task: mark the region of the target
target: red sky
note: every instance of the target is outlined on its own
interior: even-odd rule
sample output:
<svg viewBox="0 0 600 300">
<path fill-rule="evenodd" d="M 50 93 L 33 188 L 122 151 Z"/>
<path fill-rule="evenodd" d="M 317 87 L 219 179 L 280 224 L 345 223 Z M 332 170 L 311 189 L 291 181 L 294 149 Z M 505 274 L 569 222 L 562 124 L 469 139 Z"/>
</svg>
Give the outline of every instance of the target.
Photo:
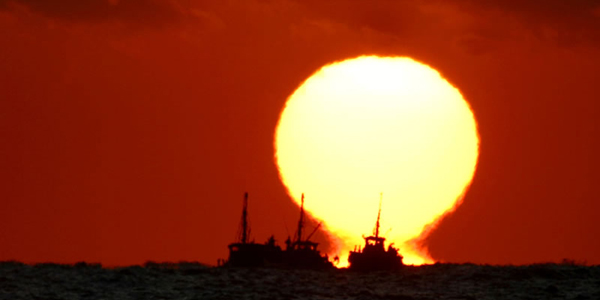
<svg viewBox="0 0 600 300">
<path fill-rule="evenodd" d="M 501 264 L 519 264 L 570 259 L 600 264 L 600 216 L 599 127 L 600 7 L 595 1 L 472 1 L 299 1 L 89 0 L 0 0 L 0 260 L 72 262 L 84 260 L 119 266 L 147 261 L 195 260 L 212 264 L 228 255 L 226 245 L 235 239 L 243 193 L 249 191 L 253 234 L 261 243 L 273 232 L 281 243 L 296 222 L 297 212 L 279 179 L 273 157 L 273 139 L 276 123 L 286 99 L 302 81 L 324 64 L 365 54 L 410 56 L 433 66 L 460 89 L 470 103 L 478 120 L 481 143 L 479 163 L 473 183 L 459 209 L 442 219 L 423 244 L 438 261 Z M 325 233 L 316 237 L 327 246 Z"/>
</svg>

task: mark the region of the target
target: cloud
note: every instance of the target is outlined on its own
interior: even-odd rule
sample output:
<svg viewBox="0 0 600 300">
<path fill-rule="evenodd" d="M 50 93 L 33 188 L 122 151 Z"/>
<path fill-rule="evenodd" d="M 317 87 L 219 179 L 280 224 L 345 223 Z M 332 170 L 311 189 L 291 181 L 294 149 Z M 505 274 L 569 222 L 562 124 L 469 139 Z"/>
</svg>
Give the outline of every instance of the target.
<svg viewBox="0 0 600 300">
<path fill-rule="evenodd" d="M 521 41 L 525 40 L 546 42 L 561 46 L 570 46 L 600 42 L 600 4 L 595 0 L 568 1 L 552 0 L 542 2 L 508 0 L 486 1 L 464 0 L 428 2 L 396 1 L 365 2 L 359 1 L 308 1 L 301 2 L 312 18 L 336 22 L 357 30 L 367 29 L 398 38 L 405 42 L 415 39 L 419 40 L 423 37 L 438 36 L 437 40 L 450 39 L 460 48 L 473 55 L 488 53 L 501 46 L 500 42 L 508 40 Z"/>
<path fill-rule="evenodd" d="M 181 12 L 175 1 L 163 0 L 57 0 L 50 1 L 43 0 L 0 0 L 0 9 L 15 9 L 19 7 L 23 7 L 30 11 L 44 15 L 48 17 L 53 18 L 76 22 L 95 22 L 118 21 L 136 24 L 153 25 L 161 25 L 176 21 L 181 16 Z"/>
<path fill-rule="evenodd" d="M 501 27 L 515 20 L 524 26 L 523 28 L 529 30 L 537 39 L 556 43 L 561 46 L 570 46 L 582 43 L 596 43 L 600 41 L 600 4 L 595 0 L 568 1 L 552 0 L 542 2 L 536 1 L 520 1 L 508 0 L 490 1 L 458 0 L 453 3 L 458 7 L 474 15 L 482 16 L 479 22 L 488 24 L 495 22 L 497 27 Z M 500 17 L 492 18 L 484 18 L 490 14 L 493 14 Z"/>
<path fill-rule="evenodd" d="M 499 9 L 503 11 L 509 12 L 531 17 L 537 17 L 537 19 L 555 20 L 564 19 L 576 19 L 586 15 L 599 6 L 598 2 L 594 0 L 564 1 L 560 0 L 549 0 L 542 3 L 538 1 L 517 1 L 511 0 L 489 1 L 459 0 L 457 3 L 474 7 L 493 9 Z"/>
</svg>

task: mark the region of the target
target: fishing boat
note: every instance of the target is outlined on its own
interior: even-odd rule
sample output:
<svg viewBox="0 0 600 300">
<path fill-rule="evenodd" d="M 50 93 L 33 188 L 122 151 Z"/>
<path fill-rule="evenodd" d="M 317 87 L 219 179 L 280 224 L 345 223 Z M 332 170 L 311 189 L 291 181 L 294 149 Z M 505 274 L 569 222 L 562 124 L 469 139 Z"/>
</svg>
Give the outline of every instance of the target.
<svg viewBox="0 0 600 300">
<path fill-rule="evenodd" d="M 285 267 L 290 268 L 315 269 L 327 269 L 335 267 L 329 260 L 327 255 L 322 255 L 318 249 L 317 250 L 319 244 L 309 240 L 312 236 L 320 227 L 322 223 L 319 223 L 317 227 L 305 238 L 303 236 L 305 214 L 304 209 L 304 193 L 301 197 L 300 216 L 294 239 L 292 241 L 289 236 L 286 242 L 286 249 L 284 252 L 284 263 Z"/>
<path fill-rule="evenodd" d="M 304 209 L 304 194 L 302 194 L 300 210 L 300 218 L 298 222 L 298 226 L 293 241 L 289 236 L 286 242 L 286 249 L 282 250 L 276 243 L 273 235 L 265 243 L 261 244 L 250 240 L 250 227 L 248 221 L 248 193 L 245 193 L 241 220 L 237 241 L 228 245 L 229 251 L 229 258 L 220 265 L 227 267 L 265 267 L 280 268 L 303 269 L 322 269 L 333 268 L 333 264 L 328 259 L 327 255 L 322 255 L 318 249 L 319 244 L 310 240 L 313 234 L 320 228 L 321 223 L 305 238 L 303 235 L 305 214 Z"/>
<path fill-rule="evenodd" d="M 223 266 L 230 267 L 267 267 L 281 264 L 283 259 L 281 247 L 276 244 L 273 235 L 263 244 L 253 242 L 255 241 L 250 241 L 250 227 L 248 221 L 248 193 L 244 193 L 244 198 L 242 214 L 237 241 L 228 245 L 229 251 L 229 258 L 223 264 Z"/>
<path fill-rule="evenodd" d="M 403 266 L 402 257 L 399 253 L 397 248 L 393 247 L 393 243 L 391 244 L 385 250 L 385 238 L 380 236 L 379 235 L 381 208 L 381 203 L 382 197 L 380 197 L 379 209 L 373 236 L 364 237 L 365 243 L 364 248 L 355 247 L 355 250 L 350 252 L 348 260 L 350 265 L 348 269 L 362 271 L 397 270 Z"/>
</svg>

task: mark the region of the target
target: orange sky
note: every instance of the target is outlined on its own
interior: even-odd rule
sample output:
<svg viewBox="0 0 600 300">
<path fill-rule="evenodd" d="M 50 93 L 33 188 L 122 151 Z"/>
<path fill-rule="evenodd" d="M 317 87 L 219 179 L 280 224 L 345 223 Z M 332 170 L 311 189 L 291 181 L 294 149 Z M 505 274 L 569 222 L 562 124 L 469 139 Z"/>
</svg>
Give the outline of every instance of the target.
<svg viewBox="0 0 600 300">
<path fill-rule="evenodd" d="M 443 219 L 424 241 L 434 260 L 499 264 L 517 264 L 568 259 L 600 264 L 600 201 L 597 186 L 600 164 L 597 72 L 600 68 L 600 6 L 589 0 L 575 1 L 481 1 L 368 1 L 267 1 L 121 0 L 0 1 L 0 260 L 74 262 L 82 260 L 118 265 L 157 261 L 196 260 L 212 264 L 228 255 L 226 245 L 235 238 L 244 191 L 250 192 L 250 214 L 255 240 L 262 242 L 273 232 L 281 243 L 296 223 L 297 212 L 279 180 L 273 157 L 273 136 L 279 115 L 286 99 L 304 79 L 326 63 L 365 54 L 410 56 L 434 67 L 461 90 L 477 116 L 481 141 L 479 164 L 471 188 L 457 211 Z M 316 236 L 327 247 L 326 234 Z"/>
</svg>

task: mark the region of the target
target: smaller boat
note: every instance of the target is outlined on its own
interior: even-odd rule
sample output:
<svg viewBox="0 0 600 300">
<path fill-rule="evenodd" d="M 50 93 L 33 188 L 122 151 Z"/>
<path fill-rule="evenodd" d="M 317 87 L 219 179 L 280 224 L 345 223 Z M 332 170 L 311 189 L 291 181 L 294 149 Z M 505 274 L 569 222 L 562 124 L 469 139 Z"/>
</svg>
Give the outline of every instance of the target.
<svg viewBox="0 0 600 300">
<path fill-rule="evenodd" d="M 356 247 L 354 251 L 350 251 L 348 260 L 350 265 L 348 269 L 362 271 L 397 270 L 404 266 L 402 261 L 403 257 L 399 254 L 398 249 L 393 247 L 393 243 L 388 246 L 387 251 L 385 248 L 385 238 L 379 236 L 380 219 L 381 211 L 381 204 L 382 194 L 380 197 L 379 210 L 373 236 L 364 237 L 365 243 L 364 248 Z"/>
</svg>

